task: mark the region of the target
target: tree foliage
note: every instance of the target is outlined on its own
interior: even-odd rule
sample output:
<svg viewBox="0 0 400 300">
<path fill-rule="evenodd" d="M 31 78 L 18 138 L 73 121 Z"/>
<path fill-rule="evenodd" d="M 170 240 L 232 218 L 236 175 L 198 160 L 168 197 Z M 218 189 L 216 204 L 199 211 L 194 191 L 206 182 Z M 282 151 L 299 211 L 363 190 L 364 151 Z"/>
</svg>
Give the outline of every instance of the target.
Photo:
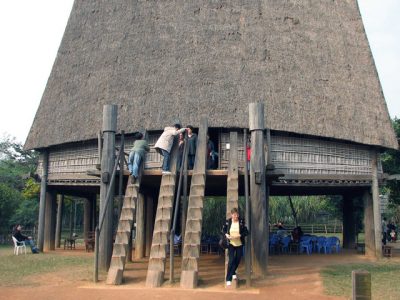
<svg viewBox="0 0 400 300">
<path fill-rule="evenodd" d="M 341 219 L 342 205 L 341 197 L 325 196 L 294 196 L 292 199 L 293 205 L 296 212 L 298 223 L 308 224 L 317 223 L 324 223 L 332 219 Z M 295 224 L 288 196 L 276 196 L 274 197 L 270 197 L 269 204 L 269 211 L 270 223 L 275 223 L 279 221 L 282 221 L 286 223 Z"/>
<path fill-rule="evenodd" d="M 400 174 L 400 151 L 390 149 L 381 155 L 382 166 L 385 173 L 392 174 Z M 386 188 L 390 191 L 390 197 L 389 199 L 392 204 L 396 205 L 400 205 L 400 182 L 395 180 L 387 182 Z M 395 118 L 392 122 L 397 138 L 400 139 L 400 119 Z"/>
<path fill-rule="evenodd" d="M 34 179 L 34 172 L 37 166 L 38 156 L 37 152 L 24 150 L 22 144 L 15 141 L 15 139 L 5 135 L 5 137 L 0 138 L 0 230 L 9 230 L 13 224 L 20 223 L 26 226 L 31 226 L 35 224 L 37 220 L 39 192 L 40 186 Z"/>
<path fill-rule="evenodd" d="M 292 197 L 293 204 L 297 214 L 298 222 L 304 224 L 326 223 L 334 219 L 342 219 L 342 198 L 334 196 L 307 196 L 297 197 Z M 226 217 L 226 197 L 209 197 L 204 201 L 203 214 L 203 235 L 208 236 L 218 236 L 220 232 Z M 271 224 L 282 221 L 288 224 L 294 224 L 293 216 L 288 197 L 286 196 L 275 196 L 269 198 L 269 219 Z M 241 217 L 245 217 L 245 198 L 239 197 L 239 210 Z"/>
</svg>

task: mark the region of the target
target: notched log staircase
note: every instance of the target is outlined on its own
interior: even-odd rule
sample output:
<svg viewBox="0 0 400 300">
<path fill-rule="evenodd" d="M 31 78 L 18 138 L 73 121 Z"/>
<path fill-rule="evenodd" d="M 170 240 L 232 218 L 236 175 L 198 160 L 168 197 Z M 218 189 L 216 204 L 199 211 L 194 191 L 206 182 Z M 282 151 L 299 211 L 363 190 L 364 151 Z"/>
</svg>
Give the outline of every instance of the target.
<svg viewBox="0 0 400 300">
<path fill-rule="evenodd" d="M 129 247 L 128 246 L 131 232 L 136 216 L 136 202 L 138 197 L 140 184 L 140 176 L 134 184 L 131 183 L 131 177 L 129 177 L 124 198 L 124 200 L 119 221 L 110 265 L 107 278 L 107 284 L 119 285 L 122 283 L 124 270 Z"/>
<path fill-rule="evenodd" d="M 198 276 L 198 261 L 200 254 L 201 233 L 202 229 L 203 207 L 206 179 L 206 166 L 207 144 L 207 133 L 208 127 L 207 120 L 203 118 L 199 130 L 195 164 L 192 176 L 187 216 L 183 250 L 181 281 L 181 287 L 186 288 L 194 288 L 197 286 Z"/>
<path fill-rule="evenodd" d="M 175 191 L 176 175 L 176 168 L 178 152 L 177 142 L 176 144 L 175 142 L 172 151 L 170 166 L 171 166 L 171 174 L 163 174 L 160 189 L 153 233 L 152 246 L 151 245 L 150 255 L 146 280 L 146 287 L 157 287 L 161 286 L 164 280 L 165 268 L 167 253 L 166 249 L 169 246 L 168 237 L 170 233 Z"/>
</svg>

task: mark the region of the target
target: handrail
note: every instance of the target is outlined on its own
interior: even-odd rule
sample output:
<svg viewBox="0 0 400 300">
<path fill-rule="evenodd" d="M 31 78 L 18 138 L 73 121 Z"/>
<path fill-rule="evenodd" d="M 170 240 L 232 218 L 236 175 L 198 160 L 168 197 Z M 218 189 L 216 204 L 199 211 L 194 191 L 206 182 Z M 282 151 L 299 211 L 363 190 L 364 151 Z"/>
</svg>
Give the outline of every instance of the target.
<svg viewBox="0 0 400 300">
<path fill-rule="evenodd" d="M 112 184 L 115 179 L 117 168 L 119 164 L 121 157 L 122 153 L 123 152 L 119 151 L 117 160 L 115 160 L 114 166 L 111 178 L 109 182 L 111 183 L 108 188 L 105 199 L 106 199 L 106 203 L 103 211 L 101 216 L 99 220 L 99 225 L 96 226 L 95 233 L 95 255 L 94 278 L 94 282 L 98 282 L 98 275 L 99 243 L 99 237 L 104 221 L 106 210 L 107 212 L 108 205 L 111 201 L 110 200 L 111 190 L 113 190 L 113 184 Z"/>
<path fill-rule="evenodd" d="M 170 283 L 174 283 L 174 240 L 177 221 L 178 218 L 177 218 L 179 210 L 180 197 L 182 181 L 183 173 L 184 166 L 187 161 L 188 152 L 187 139 L 187 135 L 185 134 L 184 144 L 183 155 L 180 167 L 179 173 L 179 179 L 178 188 L 176 194 L 174 213 L 173 220 L 173 224 L 172 228 L 170 232 L 170 274 L 169 279 L 170 277 Z"/>
<path fill-rule="evenodd" d="M 118 220 L 119 220 L 122 208 L 122 200 L 123 202 L 122 194 L 123 184 L 124 168 L 123 155 L 119 155 L 119 175 L 118 194 Z M 125 143 L 124 134 L 125 134 L 124 130 L 121 130 L 120 148 L 120 152 L 118 153 L 124 153 Z"/>
</svg>

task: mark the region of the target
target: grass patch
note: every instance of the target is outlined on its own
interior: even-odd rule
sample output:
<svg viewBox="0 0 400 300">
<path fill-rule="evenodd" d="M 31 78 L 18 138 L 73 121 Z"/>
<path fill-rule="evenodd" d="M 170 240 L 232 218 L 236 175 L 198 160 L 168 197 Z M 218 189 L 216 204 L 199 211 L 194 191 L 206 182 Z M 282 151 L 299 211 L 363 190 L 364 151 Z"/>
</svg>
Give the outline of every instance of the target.
<svg viewBox="0 0 400 300">
<path fill-rule="evenodd" d="M 381 262 L 361 264 L 352 264 L 329 266 L 321 270 L 321 274 L 326 294 L 337 296 L 343 296 L 351 298 L 352 294 L 352 283 L 351 272 L 354 270 L 365 270 L 370 272 L 371 274 L 372 285 L 371 286 L 373 299 L 400 299 L 400 284 L 395 284 L 393 280 L 400 277 L 400 263 L 387 261 L 381 261 Z"/>
<path fill-rule="evenodd" d="M 19 255 L 17 256 L 13 254 L 13 248 L 9 246 L 0 246 L 0 286 L 19 286 L 33 283 L 29 280 L 32 275 L 38 275 L 66 270 L 71 273 L 71 278 L 75 277 L 77 278 L 90 280 L 91 272 L 93 266 L 93 260 L 92 256 L 82 255 L 65 256 L 58 254 L 46 253 L 42 253 L 34 255 L 30 253 L 26 255 Z M 30 251 L 29 247 L 26 252 Z"/>
</svg>

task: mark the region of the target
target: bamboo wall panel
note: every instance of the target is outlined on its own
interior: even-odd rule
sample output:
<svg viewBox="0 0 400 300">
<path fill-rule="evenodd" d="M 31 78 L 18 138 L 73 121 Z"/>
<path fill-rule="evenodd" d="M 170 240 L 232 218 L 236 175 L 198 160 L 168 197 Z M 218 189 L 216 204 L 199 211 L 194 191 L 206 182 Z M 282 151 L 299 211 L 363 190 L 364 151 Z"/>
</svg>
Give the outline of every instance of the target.
<svg viewBox="0 0 400 300">
<path fill-rule="evenodd" d="M 358 175 L 371 175 L 371 151 L 367 146 L 308 138 L 271 135 L 271 150 L 272 164 L 286 174 L 335 174 Z M 91 178 L 93 177 L 86 175 L 88 170 L 94 170 L 99 162 L 98 157 L 97 140 L 83 144 L 60 147 L 51 149 L 49 155 L 49 180 L 63 179 L 61 180 Z M 161 133 L 153 133 L 148 136 L 150 151 L 146 156 L 145 169 L 156 169 L 161 168 L 162 158 L 154 149 L 154 145 Z M 229 132 L 222 132 L 219 139 L 218 148 L 221 169 L 227 169 L 229 158 Z M 242 133 L 238 133 L 238 161 L 239 169 L 243 171 L 246 156 Z M 134 138 L 127 137 L 125 141 L 125 151 L 128 155 L 134 143 Z M 39 161 L 37 173 L 42 175 L 42 162 Z M 382 173 L 382 168 L 379 162 L 379 172 Z M 119 140 L 115 143 L 119 146 Z"/>
<path fill-rule="evenodd" d="M 365 146 L 315 139 L 298 137 L 282 136 L 273 135 L 271 138 L 271 150 L 272 164 L 285 174 L 336 174 L 367 175 L 371 174 L 371 149 Z M 229 133 L 221 133 L 220 140 L 220 165 L 222 169 L 227 169 L 228 163 L 229 151 L 226 146 L 229 144 Z M 243 170 L 245 160 L 243 142 L 243 134 L 239 134 L 238 141 L 239 168 Z M 382 168 L 379 162 L 379 172 L 382 173 Z"/>
</svg>

